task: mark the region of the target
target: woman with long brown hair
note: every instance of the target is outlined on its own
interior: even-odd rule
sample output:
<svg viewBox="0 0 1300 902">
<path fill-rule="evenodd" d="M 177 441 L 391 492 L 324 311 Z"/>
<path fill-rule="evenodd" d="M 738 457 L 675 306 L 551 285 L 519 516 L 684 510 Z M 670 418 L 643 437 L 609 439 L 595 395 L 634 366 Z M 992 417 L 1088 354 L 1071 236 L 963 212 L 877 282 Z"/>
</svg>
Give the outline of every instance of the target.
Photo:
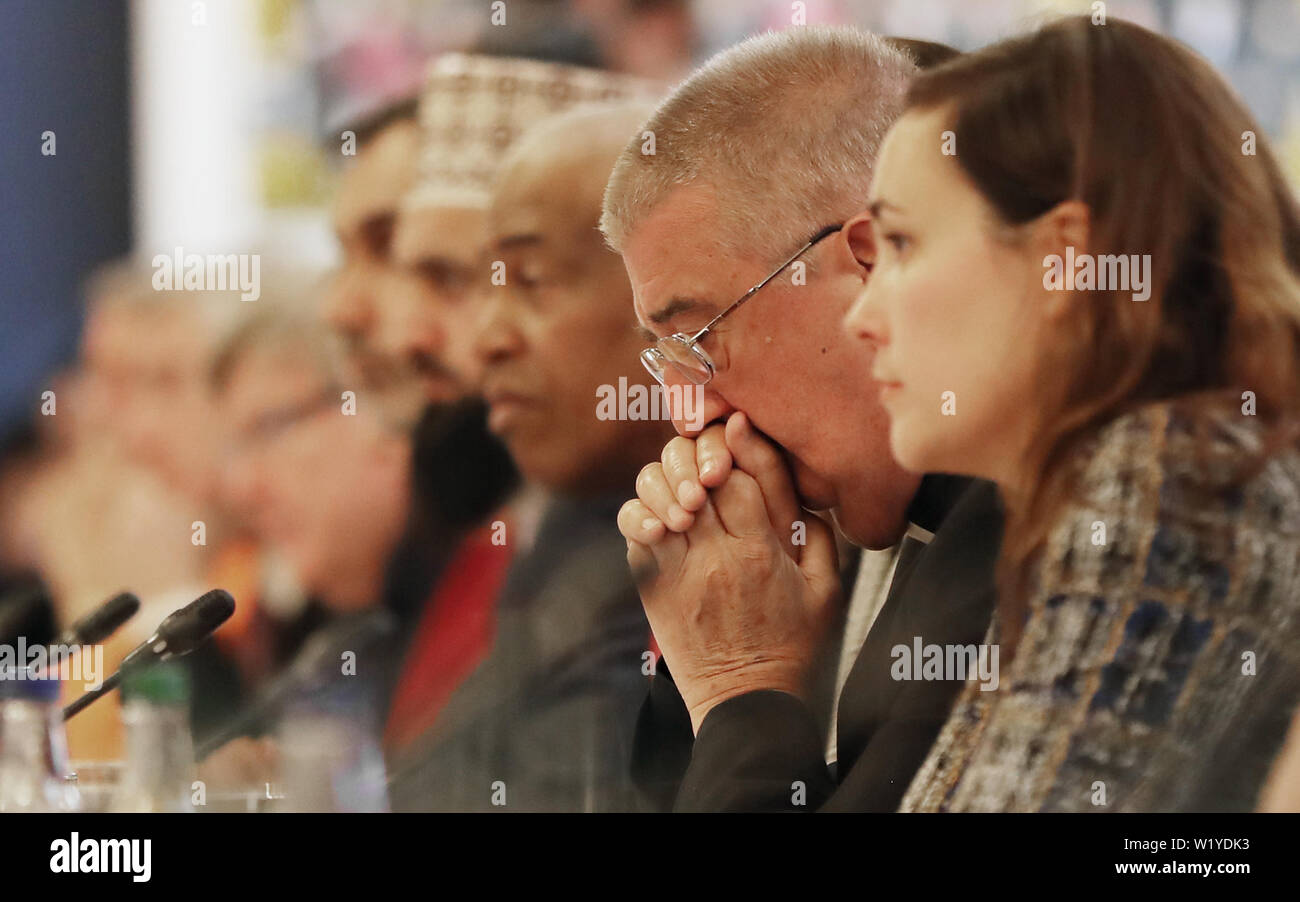
<svg viewBox="0 0 1300 902">
<path fill-rule="evenodd" d="M 908 810 L 1154 810 L 1252 807 L 1300 690 L 1300 212 L 1261 131 L 1213 68 L 1182 45 L 1129 23 L 1070 18 L 950 62 L 919 77 L 877 163 L 872 195 L 873 272 L 845 327 L 876 346 L 874 377 L 882 383 L 894 455 L 909 470 L 977 475 L 998 482 L 1009 513 L 1000 569 L 999 611 L 990 641 L 1001 643 L 1001 686 L 991 693 L 969 684 L 903 803 Z"/>
</svg>

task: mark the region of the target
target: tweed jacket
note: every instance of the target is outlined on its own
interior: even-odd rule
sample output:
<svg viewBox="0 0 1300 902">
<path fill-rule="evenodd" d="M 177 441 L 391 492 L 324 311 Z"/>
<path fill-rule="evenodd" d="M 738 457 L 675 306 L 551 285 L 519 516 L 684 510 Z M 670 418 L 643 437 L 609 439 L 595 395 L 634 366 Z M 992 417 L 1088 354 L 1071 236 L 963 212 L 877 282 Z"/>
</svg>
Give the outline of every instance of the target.
<svg viewBox="0 0 1300 902">
<path fill-rule="evenodd" d="M 1231 470 L 1261 446 L 1259 422 L 1234 406 L 1215 410 L 1200 435 L 1185 408 L 1169 402 L 1145 406 L 1107 423 L 1090 444 L 1075 498 L 1053 528 L 1035 568 L 1020 647 L 991 692 L 970 679 L 901 804 L 902 811 L 1155 811 L 1252 809 L 1300 695 L 1300 454 L 1292 445 L 1243 480 L 1231 478 Z M 997 617 L 988 640 L 997 642 Z"/>
</svg>

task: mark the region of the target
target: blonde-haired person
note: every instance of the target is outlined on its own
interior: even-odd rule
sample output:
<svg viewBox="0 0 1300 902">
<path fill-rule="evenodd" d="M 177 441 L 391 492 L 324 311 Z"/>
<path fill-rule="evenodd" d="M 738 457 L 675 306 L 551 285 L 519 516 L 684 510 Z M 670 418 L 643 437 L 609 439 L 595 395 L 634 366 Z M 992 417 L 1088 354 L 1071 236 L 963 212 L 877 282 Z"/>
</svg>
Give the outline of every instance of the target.
<svg viewBox="0 0 1300 902">
<path fill-rule="evenodd" d="M 970 683 L 903 801 L 904 810 L 1163 810 L 1252 808 L 1300 692 L 1300 432 L 1300 213 L 1263 136 L 1241 103 L 1209 65 L 1178 43 L 1127 23 L 1070 18 L 962 58 L 919 78 L 882 150 L 871 192 L 875 249 L 872 277 L 845 325 L 873 347 L 896 458 L 911 470 L 964 472 L 997 481 L 1008 509 L 995 640 L 1002 643 L 1000 688 L 987 693 Z M 1088 291 L 1085 258 L 1108 283 Z M 1055 278 L 1074 263 L 1075 282 Z"/>
</svg>

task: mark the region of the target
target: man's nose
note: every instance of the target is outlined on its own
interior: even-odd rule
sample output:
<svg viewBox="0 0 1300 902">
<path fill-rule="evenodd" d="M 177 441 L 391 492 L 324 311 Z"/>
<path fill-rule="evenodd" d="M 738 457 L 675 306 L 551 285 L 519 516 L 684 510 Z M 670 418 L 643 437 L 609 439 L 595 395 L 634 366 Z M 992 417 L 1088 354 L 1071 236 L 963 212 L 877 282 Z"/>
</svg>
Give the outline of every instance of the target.
<svg viewBox="0 0 1300 902">
<path fill-rule="evenodd" d="M 324 306 L 324 318 L 329 326 L 342 334 L 359 337 L 370 331 L 375 321 L 375 305 L 362 267 L 347 266 L 337 275 L 326 294 Z"/>
<path fill-rule="evenodd" d="M 413 305 L 408 315 L 401 318 L 399 333 L 399 346 L 406 356 L 424 355 L 434 357 L 441 356 L 446 342 L 446 330 L 443 318 L 439 311 L 432 309 L 431 303 Z"/>
<path fill-rule="evenodd" d="M 473 327 L 473 352 L 479 363 L 485 364 L 511 356 L 522 348 L 523 340 L 517 325 L 508 314 L 508 306 L 505 287 L 497 286 L 478 292 L 474 299 L 480 312 Z"/>
<path fill-rule="evenodd" d="M 674 429 L 682 436 L 692 438 L 701 433 L 708 424 L 718 420 L 723 420 L 736 410 L 722 395 L 708 386 L 697 385 L 681 377 L 675 378 L 670 372 L 665 375 L 665 393 L 668 399 Z"/>
<path fill-rule="evenodd" d="M 229 504 L 233 509 L 246 515 L 255 512 L 260 500 L 257 470 L 246 450 L 238 450 L 230 453 L 226 458 L 220 472 L 220 484 Z"/>
</svg>

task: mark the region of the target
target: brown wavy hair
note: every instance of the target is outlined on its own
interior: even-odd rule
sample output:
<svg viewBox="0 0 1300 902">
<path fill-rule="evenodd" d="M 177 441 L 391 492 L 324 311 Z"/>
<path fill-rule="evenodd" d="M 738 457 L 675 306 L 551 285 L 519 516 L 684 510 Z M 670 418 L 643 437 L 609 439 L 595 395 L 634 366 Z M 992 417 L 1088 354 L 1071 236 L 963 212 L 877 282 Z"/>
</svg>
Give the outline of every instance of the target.
<svg viewBox="0 0 1300 902">
<path fill-rule="evenodd" d="M 1203 420 L 1225 396 L 1240 405 L 1245 390 L 1255 392 L 1257 416 L 1265 434 L 1263 454 L 1241 461 L 1234 478 L 1245 479 L 1277 450 L 1297 444 L 1300 397 L 1300 214 L 1296 199 L 1261 131 L 1244 105 L 1208 63 L 1180 43 L 1122 20 L 1094 26 L 1087 17 L 1071 17 L 952 61 L 917 77 L 907 98 L 908 109 L 941 110 L 958 139 L 956 161 L 1001 220 L 995 229 L 1014 242 L 1017 226 L 1029 223 L 1064 201 L 1079 200 L 1089 208 L 1089 253 L 1151 255 L 1151 297 L 1134 303 L 1129 290 L 1091 291 L 1086 302 L 1071 304 L 1070 340 L 1052 366 L 1053 378 L 1038 387 L 1043 423 L 1026 460 L 1035 477 L 1026 495 L 1011 506 L 999 569 L 1002 638 L 1013 652 L 1023 626 L 1032 565 L 1071 498 L 1087 441 L 1113 418 L 1150 402 L 1174 400 Z"/>
</svg>

